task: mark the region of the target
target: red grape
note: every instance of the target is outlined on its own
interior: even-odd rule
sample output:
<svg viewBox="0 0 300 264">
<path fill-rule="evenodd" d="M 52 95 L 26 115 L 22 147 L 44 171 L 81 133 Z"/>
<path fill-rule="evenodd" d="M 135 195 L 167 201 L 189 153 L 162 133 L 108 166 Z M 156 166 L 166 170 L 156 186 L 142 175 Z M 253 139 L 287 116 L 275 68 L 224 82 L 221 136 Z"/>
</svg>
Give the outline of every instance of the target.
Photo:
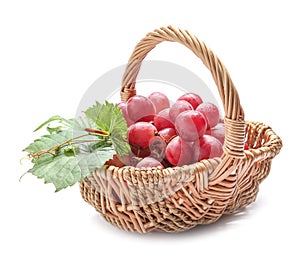
<svg viewBox="0 0 300 264">
<path fill-rule="evenodd" d="M 216 138 L 220 141 L 222 145 L 224 144 L 225 136 L 225 128 L 224 123 L 218 123 L 216 126 L 211 129 L 211 134 L 210 132 L 211 136 L 212 136 Z"/>
<path fill-rule="evenodd" d="M 117 106 L 119 107 L 123 114 L 123 115 L 128 127 L 134 123 L 129 117 L 126 109 L 126 103 L 124 102 L 119 102 Z"/>
<path fill-rule="evenodd" d="M 198 106 L 199 105 L 203 102 L 202 98 L 198 95 L 194 93 L 187 93 L 185 94 L 180 97 L 179 97 L 177 101 L 182 100 L 186 101 L 192 105 L 193 109 L 196 109 Z"/>
<path fill-rule="evenodd" d="M 159 137 L 162 137 L 168 144 L 169 142 L 173 137 L 177 136 L 176 130 L 173 128 L 166 128 L 161 130 L 157 133 L 161 136 Z"/>
<path fill-rule="evenodd" d="M 117 157 L 124 165 L 129 166 L 136 166 L 136 164 L 142 159 L 136 156 L 132 153 L 130 153 L 125 155 L 121 158 L 118 154 Z"/>
<path fill-rule="evenodd" d="M 149 142 L 149 147 L 151 154 L 150 154 L 151 156 L 159 161 L 161 161 L 165 158 L 165 154 L 166 146 L 167 145 L 165 141 L 162 137 L 158 136 L 155 136 L 151 138 Z"/>
<path fill-rule="evenodd" d="M 138 168 L 150 168 L 157 167 L 159 166 L 163 168 L 163 165 L 157 160 L 151 157 L 146 157 L 140 161 L 136 166 Z"/>
<path fill-rule="evenodd" d="M 218 124 L 220 116 L 219 115 L 219 111 L 217 107 L 217 106 L 212 103 L 208 102 L 204 102 L 197 107 L 196 110 L 197 111 L 201 112 L 207 119 L 208 125 L 208 127 L 212 128 L 214 127 Z"/>
<path fill-rule="evenodd" d="M 178 115 L 183 112 L 189 110 L 193 110 L 193 108 L 191 104 L 186 101 L 182 100 L 178 100 L 180 101 L 175 102 L 170 109 L 169 113 L 170 119 L 174 124 L 175 122 L 175 121 Z"/>
<path fill-rule="evenodd" d="M 164 109 L 157 114 L 154 118 L 154 124 L 157 129 L 157 130 L 161 130 L 165 128 L 176 128 L 170 119 L 169 113 L 170 109 L 168 108 L 166 109 Z"/>
<path fill-rule="evenodd" d="M 199 138 L 199 154 L 198 161 L 203 160 L 201 159 L 206 159 L 218 157 L 221 157 L 223 153 L 223 147 L 220 141 L 214 137 L 209 135 L 203 135 L 203 136 Z"/>
<path fill-rule="evenodd" d="M 151 94 L 148 97 L 152 102 L 154 105 L 156 109 L 156 113 L 158 113 L 162 110 L 170 107 L 170 103 L 168 97 L 164 94 L 160 92 L 155 92 Z"/>
<path fill-rule="evenodd" d="M 191 143 L 183 140 L 178 136 L 177 136 L 171 140 L 167 146 L 166 151 L 166 158 L 170 164 L 177 166 L 181 166 L 191 164 L 193 161 L 193 148 Z"/>
<path fill-rule="evenodd" d="M 153 120 L 155 113 L 155 107 L 151 101 L 151 100 L 144 96 L 139 95 L 135 95 L 128 100 L 126 105 L 127 113 L 130 119 L 134 121 L 135 122 L 143 121 L 148 122 Z"/>
<path fill-rule="evenodd" d="M 154 137 L 157 132 L 156 128 L 151 124 L 146 122 L 137 122 L 129 127 L 128 132 L 128 140 L 132 150 L 137 156 L 142 157 L 148 156 L 150 154 L 149 145 L 150 140 Z"/>
<path fill-rule="evenodd" d="M 189 141 L 194 141 L 198 139 L 199 137 L 203 136 L 205 132 L 207 127 L 207 123 L 206 119 L 203 114 L 197 111 L 193 110 L 189 110 L 182 113 L 177 117 L 175 123 L 175 127 L 177 131 L 179 136 L 184 140 Z"/>
</svg>

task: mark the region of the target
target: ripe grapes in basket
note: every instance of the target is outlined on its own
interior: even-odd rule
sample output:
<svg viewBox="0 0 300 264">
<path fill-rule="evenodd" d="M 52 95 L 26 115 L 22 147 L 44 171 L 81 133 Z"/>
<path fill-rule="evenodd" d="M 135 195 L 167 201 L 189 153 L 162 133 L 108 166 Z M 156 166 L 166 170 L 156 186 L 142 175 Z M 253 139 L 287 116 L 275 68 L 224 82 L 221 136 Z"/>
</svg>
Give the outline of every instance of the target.
<svg viewBox="0 0 300 264">
<path fill-rule="evenodd" d="M 166 95 L 160 92 L 156 92 L 147 97 L 140 95 L 131 97 L 126 103 L 120 103 L 119 106 L 122 110 L 128 125 L 128 142 L 132 151 L 137 157 L 142 158 L 137 167 L 141 168 L 180 166 L 191 164 L 206 159 L 220 157 L 223 153 L 223 146 L 225 134 L 224 126 L 220 119 L 219 111 L 217 106 L 210 102 L 203 102 L 202 98 L 198 95 L 193 93 L 187 93 L 178 98 L 176 102 L 172 104 Z M 162 152 L 166 156 L 157 158 L 151 151 L 151 147 L 150 140 L 159 137 L 166 143 L 156 146 Z M 133 118 L 128 120 L 128 116 Z M 123 165 L 131 165 L 125 163 Z"/>
<path fill-rule="evenodd" d="M 179 97 L 173 104 L 164 93 L 154 92 L 147 97 L 142 95 L 134 95 L 126 102 L 115 104 L 108 102 L 102 104 L 98 102 L 86 110 L 83 117 L 70 119 L 66 119 L 55 115 L 39 126 L 36 130 L 46 127 L 48 133 L 36 140 L 23 150 L 28 153 L 27 157 L 32 161 L 33 165 L 29 172 L 44 180 L 45 183 L 53 183 L 58 191 L 81 181 L 86 177 L 91 175 L 95 169 L 111 165 L 120 167 L 129 166 L 141 169 L 158 167 L 163 168 L 188 165 L 206 159 L 220 157 L 223 153 L 223 146 L 225 135 L 224 124 L 221 122 L 218 107 L 210 102 L 204 102 L 199 95 L 192 93 L 186 93 Z"/>
</svg>

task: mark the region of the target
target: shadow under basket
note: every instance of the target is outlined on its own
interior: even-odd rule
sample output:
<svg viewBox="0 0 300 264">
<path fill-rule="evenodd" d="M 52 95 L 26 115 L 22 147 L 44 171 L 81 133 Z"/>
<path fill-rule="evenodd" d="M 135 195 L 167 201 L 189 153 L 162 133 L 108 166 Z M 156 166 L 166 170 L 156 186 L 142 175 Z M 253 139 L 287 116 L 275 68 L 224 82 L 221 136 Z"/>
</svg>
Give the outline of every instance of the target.
<svg viewBox="0 0 300 264">
<path fill-rule="evenodd" d="M 269 174 L 272 160 L 280 151 L 282 144 L 281 140 L 270 127 L 259 122 L 244 121 L 244 114 L 237 91 L 225 67 L 215 54 L 194 36 L 185 30 L 175 29 L 170 26 L 150 32 L 136 46 L 128 62 L 123 78 L 121 93 L 121 101 L 126 101 L 136 94 L 135 83 L 142 61 L 151 50 L 162 41 L 168 41 L 181 43 L 191 50 L 198 57 L 210 71 L 218 89 L 224 107 L 225 115 L 224 121 L 225 127 L 225 134 L 224 153 L 222 157 L 205 160 L 190 165 L 162 169 L 158 168 L 141 169 L 133 167 L 119 167 L 112 161 L 106 166 L 96 171 L 80 183 L 80 189 L 83 199 L 94 207 L 107 221 L 123 230 L 144 233 L 154 230 L 166 232 L 178 232 L 188 230 L 199 224 L 209 224 L 215 222 L 224 214 L 230 214 L 250 204 L 255 201 L 261 181 Z M 244 141 L 248 142 L 249 150 L 244 150 Z"/>
</svg>

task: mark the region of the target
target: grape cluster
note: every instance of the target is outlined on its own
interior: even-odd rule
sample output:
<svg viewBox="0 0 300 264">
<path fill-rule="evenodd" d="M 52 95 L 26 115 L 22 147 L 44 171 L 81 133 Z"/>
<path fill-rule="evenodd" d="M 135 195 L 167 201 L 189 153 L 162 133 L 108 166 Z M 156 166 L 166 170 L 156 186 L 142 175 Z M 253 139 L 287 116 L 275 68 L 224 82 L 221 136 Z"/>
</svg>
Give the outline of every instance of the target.
<svg viewBox="0 0 300 264">
<path fill-rule="evenodd" d="M 160 92 L 155 92 L 147 97 L 140 95 L 136 95 L 132 97 L 126 102 L 119 103 L 118 106 L 122 111 L 128 127 L 128 141 L 131 147 L 132 153 L 118 158 L 123 164 L 140 168 L 158 167 L 159 166 L 163 168 L 167 167 L 187 165 L 209 158 L 220 157 L 223 153 L 223 146 L 225 135 L 224 125 L 220 120 L 219 110 L 215 104 L 208 102 L 204 102 L 200 96 L 194 93 L 187 93 L 178 98 L 178 99 L 172 106 L 167 96 Z"/>
</svg>

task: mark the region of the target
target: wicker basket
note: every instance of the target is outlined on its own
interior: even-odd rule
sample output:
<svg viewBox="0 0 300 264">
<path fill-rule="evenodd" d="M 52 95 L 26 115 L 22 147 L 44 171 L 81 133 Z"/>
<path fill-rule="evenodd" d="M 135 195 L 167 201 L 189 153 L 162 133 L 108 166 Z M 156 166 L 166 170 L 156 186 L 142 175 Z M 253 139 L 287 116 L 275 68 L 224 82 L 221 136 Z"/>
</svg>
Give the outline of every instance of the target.
<svg viewBox="0 0 300 264">
<path fill-rule="evenodd" d="M 224 119 L 226 134 L 224 146 L 224 153 L 222 157 L 206 160 L 190 165 L 180 167 L 161 169 L 140 169 L 132 167 L 119 167 L 111 165 L 97 171 L 90 177 L 84 179 L 80 184 L 80 188 L 83 199 L 90 204 L 110 223 L 124 230 L 145 233 L 153 230 L 169 232 L 177 232 L 187 230 L 199 224 L 208 224 L 216 221 L 224 214 L 229 214 L 252 203 L 256 198 L 260 182 L 269 174 L 272 158 L 278 154 L 282 145 L 280 138 L 276 135 L 270 127 L 261 123 L 244 121 L 244 113 L 240 103 L 239 96 L 225 67 L 215 54 L 194 36 L 184 30 L 177 30 L 169 26 L 153 31 L 140 41 L 133 51 L 124 74 L 121 92 L 121 101 L 126 101 L 132 96 L 136 94 L 135 83 L 142 61 L 151 50 L 158 44 L 163 41 L 179 42 L 194 52 L 211 72 L 221 97 L 225 113 Z M 244 150 L 244 143 L 246 139 L 250 150 Z"/>
</svg>

